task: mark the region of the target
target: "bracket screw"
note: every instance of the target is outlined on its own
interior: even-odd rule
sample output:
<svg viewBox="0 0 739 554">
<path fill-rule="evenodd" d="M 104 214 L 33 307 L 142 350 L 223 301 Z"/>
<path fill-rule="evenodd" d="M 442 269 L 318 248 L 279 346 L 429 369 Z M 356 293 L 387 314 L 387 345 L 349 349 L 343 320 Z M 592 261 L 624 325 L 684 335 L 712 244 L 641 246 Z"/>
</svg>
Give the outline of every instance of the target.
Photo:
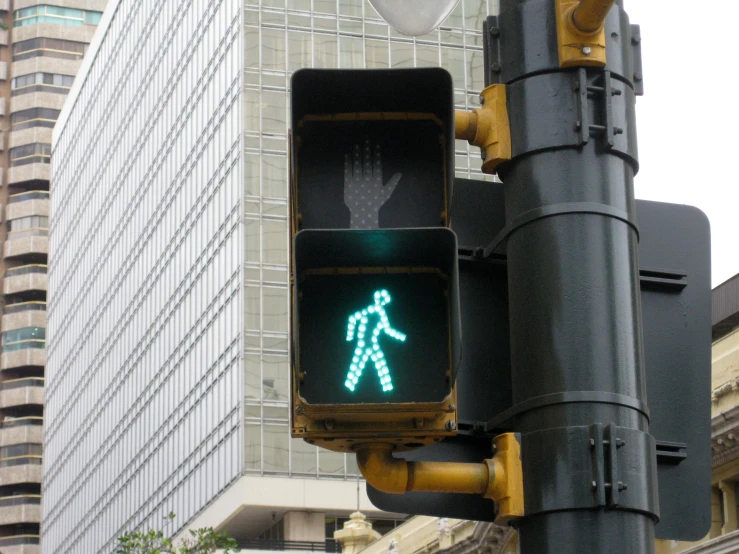
<svg viewBox="0 0 739 554">
<path fill-rule="evenodd" d="M 301 414 L 305 411 L 304 410 L 303 406 L 297 406 L 295 410 L 296 414 L 300 415 Z"/>
<path fill-rule="evenodd" d="M 502 68 L 500 64 L 498 63 L 494 63 L 491 65 L 491 69 L 496 73 L 500 73 Z"/>
<path fill-rule="evenodd" d="M 452 431 L 456 430 L 457 426 L 455 421 L 454 420 L 450 420 L 446 422 L 445 427 L 447 431 Z"/>
<path fill-rule="evenodd" d="M 590 47 L 588 46 L 584 46 L 582 49 L 582 53 L 587 56 L 591 54 L 592 51 Z"/>
</svg>

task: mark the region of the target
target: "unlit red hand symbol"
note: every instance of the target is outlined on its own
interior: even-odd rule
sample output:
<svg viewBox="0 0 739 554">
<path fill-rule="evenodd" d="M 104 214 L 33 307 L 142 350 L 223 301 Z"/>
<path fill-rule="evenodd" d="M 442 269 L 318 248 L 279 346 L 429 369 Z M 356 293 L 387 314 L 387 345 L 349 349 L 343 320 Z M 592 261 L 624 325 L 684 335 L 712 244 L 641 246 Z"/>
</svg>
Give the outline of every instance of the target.
<svg viewBox="0 0 739 554">
<path fill-rule="evenodd" d="M 371 147 L 369 140 L 366 140 L 363 146 L 355 145 L 351 154 L 345 154 L 344 187 L 344 201 L 351 214 L 350 229 L 379 229 L 379 209 L 389 200 L 403 174 L 396 172 L 384 186 L 382 180 L 382 167 L 380 146 Z"/>
</svg>

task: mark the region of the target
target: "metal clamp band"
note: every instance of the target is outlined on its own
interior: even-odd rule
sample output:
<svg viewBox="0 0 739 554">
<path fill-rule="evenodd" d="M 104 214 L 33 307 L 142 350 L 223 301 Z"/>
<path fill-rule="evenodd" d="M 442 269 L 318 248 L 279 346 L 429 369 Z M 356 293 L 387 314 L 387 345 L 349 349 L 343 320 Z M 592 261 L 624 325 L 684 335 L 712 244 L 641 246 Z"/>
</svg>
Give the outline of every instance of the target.
<svg viewBox="0 0 739 554">
<path fill-rule="evenodd" d="M 603 507 L 612 510 L 634 511 L 649 515 L 655 522 L 659 520 L 659 501 L 657 491 L 656 449 L 654 437 L 640 430 L 616 426 L 613 422 L 599 423 L 589 425 L 552 428 L 521 434 L 521 458 L 527 483 L 523 493 L 527 517 L 535 514 L 565 510 L 589 509 Z M 552 459 L 568 461 L 565 463 L 552 463 Z"/>
<path fill-rule="evenodd" d="M 483 257 L 489 257 L 492 253 L 504 253 L 504 244 L 508 237 L 519 228 L 538 220 L 562 214 L 590 214 L 601 215 L 622 221 L 631 227 L 639 239 L 639 231 L 637 222 L 628 212 L 605 204 L 588 202 L 572 202 L 544 206 L 525 212 L 517 217 L 502 229 L 489 245 L 484 250 Z"/>
<path fill-rule="evenodd" d="M 490 432 L 520 414 L 529 411 L 552 405 L 574 403 L 600 403 L 613 404 L 637 410 L 649 420 L 650 416 L 649 409 L 645 403 L 635 398 L 616 393 L 597 391 L 571 391 L 549 394 L 528 399 L 515 405 L 488 421 L 485 427 L 486 432 Z"/>
</svg>

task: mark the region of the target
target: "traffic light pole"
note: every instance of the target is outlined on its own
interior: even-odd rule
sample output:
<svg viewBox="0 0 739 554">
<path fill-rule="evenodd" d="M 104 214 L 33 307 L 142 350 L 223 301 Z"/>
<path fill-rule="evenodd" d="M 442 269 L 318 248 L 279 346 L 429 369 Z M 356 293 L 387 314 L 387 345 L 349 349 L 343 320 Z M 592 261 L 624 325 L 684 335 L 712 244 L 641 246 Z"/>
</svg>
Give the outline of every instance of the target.
<svg viewBox="0 0 739 554">
<path fill-rule="evenodd" d="M 649 433 L 643 349 L 637 249 L 638 239 L 633 180 L 637 167 L 634 101 L 642 77 L 635 71 L 633 46 L 638 30 L 631 26 L 619 0 L 609 14 L 600 38 L 584 33 L 574 59 L 586 58 L 583 63 L 563 62 L 562 26 L 570 24 L 574 5 L 582 21 L 592 25 L 591 9 L 597 11 L 610 2 L 574 2 L 529 0 L 501 0 L 501 15 L 487 19 L 488 84 L 506 84 L 512 148 L 511 159 L 496 168 L 505 186 L 506 228 L 486 253 L 505 248 L 507 253 L 514 407 L 503 416 L 521 433 L 525 516 L 517 521 L 522 554 L 599 553 L 654 553 L 654 525 L 658 517 L 655 440 Z M 586 60 L 604 38 L 608 60 L 606 66 Z M 503 423 L 500 418 L 488 424 L 491 428 Z"/>
</svg>

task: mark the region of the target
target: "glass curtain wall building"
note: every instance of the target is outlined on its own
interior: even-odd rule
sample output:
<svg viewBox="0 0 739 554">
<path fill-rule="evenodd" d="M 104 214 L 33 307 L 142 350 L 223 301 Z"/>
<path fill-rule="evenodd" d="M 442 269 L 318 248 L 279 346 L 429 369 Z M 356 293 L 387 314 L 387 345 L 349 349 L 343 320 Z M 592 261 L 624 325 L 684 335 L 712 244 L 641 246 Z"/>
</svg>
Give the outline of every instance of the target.
<svg viewBox="0 0 739 554">
<path fill-rule="evenodd" d="M 357 489 L 357 469 L 353 456 L 324 451 L 289 437 L 287 132 L 290 75 L 301 67 L 360 68 L 443 66 L 453 75 L 457 108 L 477 107 L 483 83 L 482 20 L 497 7 L 487 0 L 463 0 L 439 30 L 415 39 L 396 34 L 363 0 L 111 0 L 55 129 L 52 153 L 46 412 L 42 551 L 47 552 L 113 552 L 117 535 L 134 528 L 159 527 L 165 514 L 175 512 L 174 530 L 211 525 L 252 543 L 279 522 L 283 541 L 325 542 L 327 523 L 360 508 L 371 517 L 383 517 Z M 458 176 L 479 178 L 479 153 L 458 141 L 456 161 Z"/>
</svg>

